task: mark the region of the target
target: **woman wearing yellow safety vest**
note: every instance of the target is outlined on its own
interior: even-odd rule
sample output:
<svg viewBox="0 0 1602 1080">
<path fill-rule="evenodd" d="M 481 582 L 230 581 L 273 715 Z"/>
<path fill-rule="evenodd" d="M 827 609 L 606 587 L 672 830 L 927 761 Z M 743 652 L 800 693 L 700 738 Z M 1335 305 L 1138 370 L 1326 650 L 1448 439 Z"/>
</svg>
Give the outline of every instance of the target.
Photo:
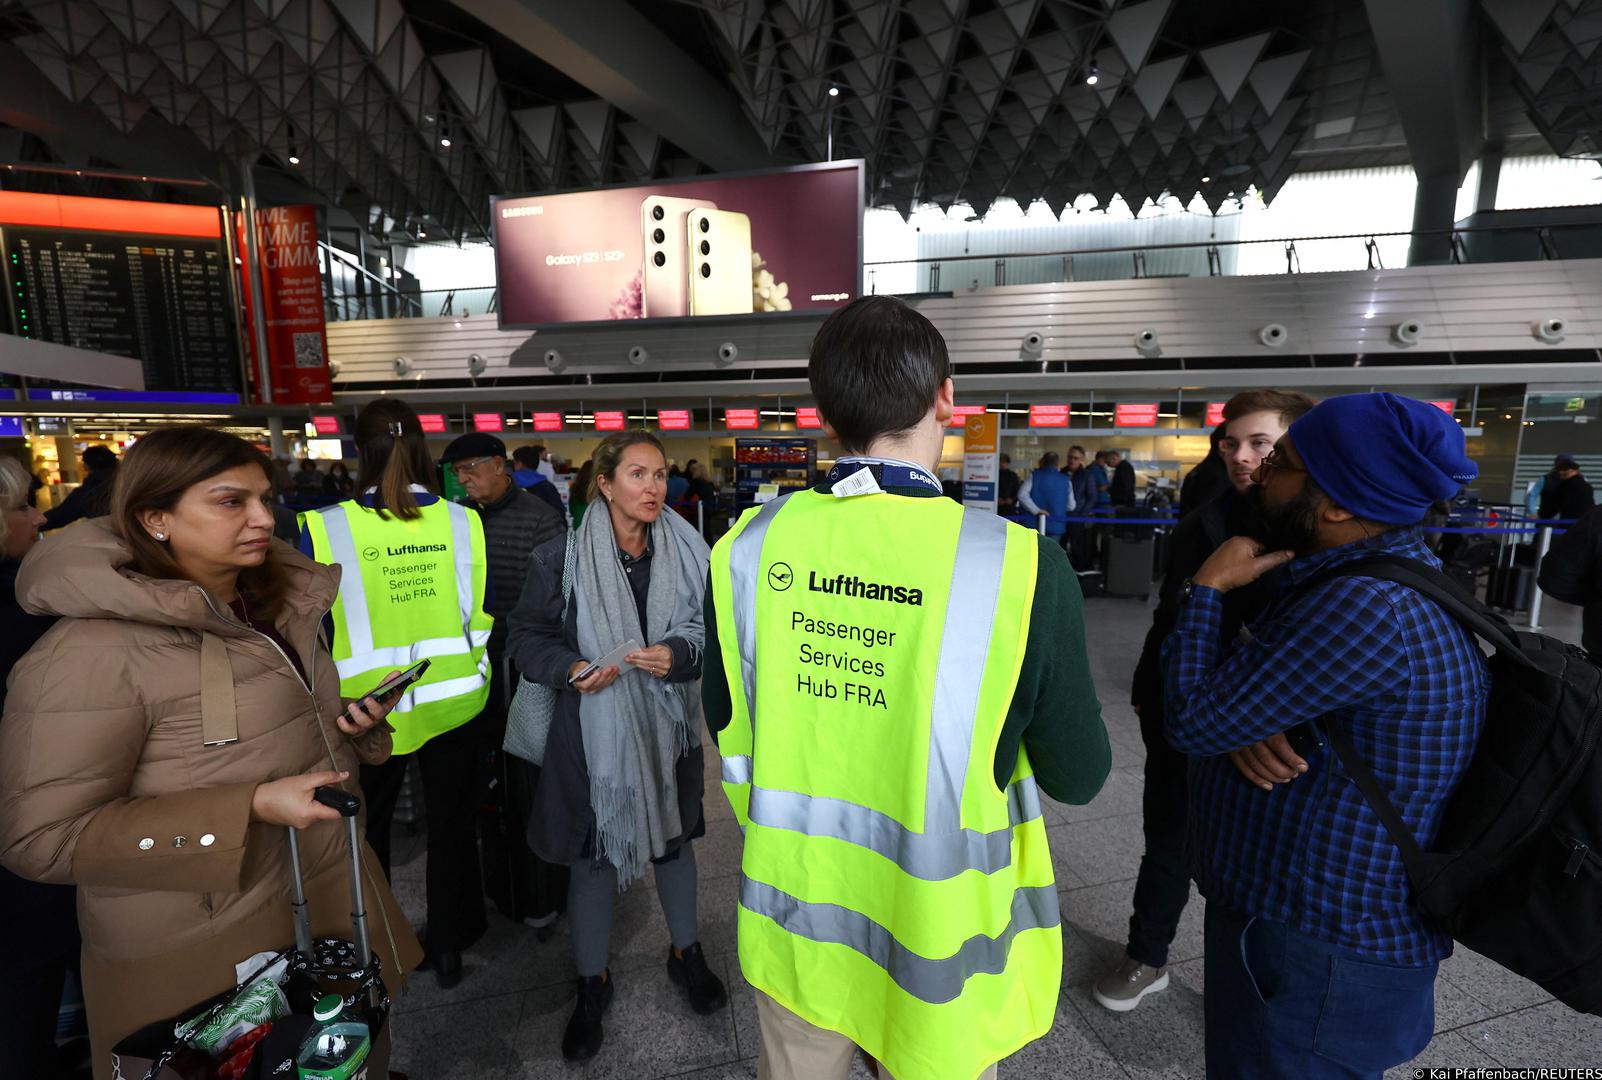
<svg viewBox="0 0 1602 1080">
<path fill-rule="evenodd" d="M 389 874 L 391 822 L 408 761 L 416 755 L 420 766 L 428 829 L 426 879 L 428 917 L 425 966 L 432 965 L 444 989 L 461 981 L 461 951 L 483 934 L 487 926 L 475 830 L 474 795 L 480 749 L 476 719 L 490 691 L 486 647 L 493 619 L 484 611 L 488 566 L 482 524 L 475 511 L 442 500 L 419 420 L 405 402 L 381 398 L 360 411 L 355 430 L 359 458 L 358 497 L 302 516 L 302 549 L 320 562 L 339 566 L 344 570 L 331 616 L 333 653 L 346 696 L 365 694 L 387 673 L 429 659 L 429 671 L 400 700 L 388 718 L 394 730 L 394 754 L 385 764 L 362 767 L 360 778 L 368 807 L 367 838 Z"/>
<path fill-rule="evenodd" d="M 568 1060 L 587 1060 L 601 1048 L 601 1018 L 614 993 L 606 961 L 614 895 L 641 877 L 650 862 L 672 940 L 666 967 L 696 1013 L 710 1014 L 728 1003 L 723 984 L 709 969 L 698 941 L 693 838 L 704 835 L 702 716 L 699 689 L 704 632 L 703 601 L 709 550 L 694 528 L 665 506 L 667 467 L 662 445 L 649 433 L 635 430 L 610 437 L 596 450 L 588 512 L 572 539 L 555 539 L 535 549 L 520 602 L 511 615 L 509 651 L 525 678 L 558 691 L 528 843 L 544 860 L 573 866 L 568 901 L 578 974 L 578 1000 L 561 1046 Z"/>
</svg>

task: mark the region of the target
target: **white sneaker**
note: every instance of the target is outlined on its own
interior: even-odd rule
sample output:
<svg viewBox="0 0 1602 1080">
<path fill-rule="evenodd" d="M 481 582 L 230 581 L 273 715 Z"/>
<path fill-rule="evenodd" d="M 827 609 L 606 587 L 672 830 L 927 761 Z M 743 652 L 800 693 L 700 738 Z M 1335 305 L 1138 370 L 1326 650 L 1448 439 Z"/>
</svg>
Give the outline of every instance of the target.
<svg viewBox="0 0 1602 1080">
<path fill-rule="evenodd" d="M 1169 986 L 1169 976 L 1165 968 L 1152 968 L 1126 955 L 1117 968 L 1105 975 L 1094 984 L 1093 997 L 1102 1007 L 1115 1012 L 1126 1012 L 1134 1009 L 1147 994 L 1164 990 Z"/>
</svg>

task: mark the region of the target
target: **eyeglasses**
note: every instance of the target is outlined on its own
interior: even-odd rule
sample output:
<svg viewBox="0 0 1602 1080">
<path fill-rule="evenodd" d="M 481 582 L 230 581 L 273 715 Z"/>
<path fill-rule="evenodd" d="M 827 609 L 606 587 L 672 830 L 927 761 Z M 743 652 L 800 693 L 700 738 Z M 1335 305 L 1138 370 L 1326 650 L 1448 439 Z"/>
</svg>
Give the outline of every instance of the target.
<svg viewBox="0 0 1602 1080">
<path fill-rule="evenodd" d="M 1308 471 L 1304 468 L 1290 464 L 1287 455 L 1280 449 L 1276 448 L 1261 460 L 1259 468 L 1265 478 L 1272 471 L 1277 469 L 1286 472 L 1295 472 L 1304 473 Z"/>
<path fill-rule="evenodd" d="M 492 457 L 487 456 L 454 463 L 453 471 L 458 480 L 462 480 L 484 462 L 494 460 Z"/>
</svg>

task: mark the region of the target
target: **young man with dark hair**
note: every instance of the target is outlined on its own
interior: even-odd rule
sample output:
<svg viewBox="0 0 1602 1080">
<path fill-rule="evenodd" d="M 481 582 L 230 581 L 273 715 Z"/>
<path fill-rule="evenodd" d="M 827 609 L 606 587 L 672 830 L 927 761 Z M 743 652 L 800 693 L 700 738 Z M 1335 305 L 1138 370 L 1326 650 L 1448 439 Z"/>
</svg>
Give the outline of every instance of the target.
<svg viewBox="0 0 1602 1080">
<path fill-rule="evenodd" d="M 567 510 L 554 484 L 540 467 L 546 464 L 541 458 L 545 448 L 537 446 L 523 446 L 513 451 L 512 458 L 513 469 L 511 476 L 516 485 L 540 499 L 562 516 L 564 523 L 567 519 Z"/>
<path fill-rule="evenodd" d="M 744 835 L 738 935 L 742 973 L 756 991 L 763 1042 L 757 1075 L 764 1080 L 843 1080 L 858 1045 L 897 1077 L 994 1076 L 995 1063 L 1050 1031 L 1058 1007 L 1062 957 L 1060 914 L 1038 793 L 1076 804 L 1090 801 L 1108 774 L 1111 756 L 1088 666 L 1078 585 L 1059 545 L 1031 530 L 942 498 L 934 472 L 954 403 L 946 345 L 928 319 L 891 297 L 865 297 L 829 316 L 813 342 L 808 376 L 825 430 L 845 451 L 822 484 L 749 510 L 714 549 L 706 609 L 707 656 L 703 688 L 707 725 L 719 741 L 724 784 Z"/>
<path fill-rule="evenodd" d="M 1424 1050 L 1434 1031 L 1433 988 L 1439 962 L 1452 952 L 1452 938 L 1415 907 L 1401 852 L 1339 758 L 1323 747 L 1326 732 L 1339 731 L 1388 790 L 1405 827 L 1426 851 L 1480 738 L 1490 688 L 1486 662 L 1473 635 L 1436 602 L 1403 584 L 1340 570 L 1374 556 L 1409 559 L 1439 568 L 1418 527 L 1433 503 L 1451 498 L 1477 474 L 1457 422 L 1432 405 L 1382 392 L 1332 398 L 1297 420 L 1258 469 L 1255 499 L 1261 510 L 1261 540 L 1232 537 L 1182 585 L 1180 610 L 1163 655 L 1167 737 L 1175 749 L 1190 755 L 1190 851 L 1198 885 L 1206 900 L 1205 1029 L 1209 1076 L 1378 1077 Z M 1278 569 L 1275 602 L 1231 649 L 1220 641 L 1228 598 Z M 1291 730 L 1307 748 L 1297 769 L 1280 771 L 1276 754 L 1263 755 L 1258 783 L 1246 782 L 1233 758 Z"/>
<path fill-rule="evenodd" d="M 1131 698 L 1147 752 L 1144 768 L 1143 823 L 1145 846 L 1134 891 L 1129 936 L 1124 959 L 1094 984 L 1092 997 L 1105 1008 L 1119 1012 L 1135 1008 L 1146 995 L 1168 987 L 1167 956 L 1189 895 L 1191 877 L 1185 854 L 1188 812 L 1187 758 L 1168 744 L 1164 729 L 1164 708 L 1160 661 L 1162 647 L 1178 615 L 1181 586 L 1228 537 L 1249 534 L 1254 521 L 1249 493 L 1253 474 L 1292 422 L 1313 408 L 1313 399 L 1298 391 L 1266 389 L 1237 394 L 1225 405 L 1224 435 L 1218 446 L 1231 485 L 1224 494 L 1187 512 L 1173 533 L 1156 611 L 1134 674 Z M 1221 632 L 1226 643 L 1265 606 L 1271 594 L 1267 583 L 1236 591 L 1227 600 Z"/>
</svg>

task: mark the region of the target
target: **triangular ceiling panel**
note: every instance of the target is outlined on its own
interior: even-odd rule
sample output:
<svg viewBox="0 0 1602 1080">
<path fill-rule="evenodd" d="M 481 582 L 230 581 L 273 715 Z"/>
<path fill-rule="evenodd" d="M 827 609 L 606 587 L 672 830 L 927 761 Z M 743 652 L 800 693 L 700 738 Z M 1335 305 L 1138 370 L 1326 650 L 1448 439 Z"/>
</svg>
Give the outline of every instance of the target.
<svg viewBox="0 0 1602 1080">
<path fill-rule="evenodd" d="M 1253 90 L 1267 114 L 1274 114 L 1306 64 L 1310 55 L 1309 51 L 1304 50 L 1260 61 L 1252 69 L 1249 79 Z"/>
<path fill-rule="evenodd" d="M 1136 77 L 1133 86 L 1134 93 L 1150 119 L 1155 120 L 1166 102 L 1178 78 L 1188 61 L 1188 57 L 1180 56 L 1147 65 Z"/>
<path fill-rule="evenodd" d="M 1544 25 L 1555 7 L 1555 0 L 1481 0 L 1482 7 L 1516 53 L 1521 53 L 1527 48 Z"/>
<path fill-rule="evenodd" d="M 1249 75 L 1267 43 L 1271 35 L 1265 32 L 1199 50 L 1199 56 L 1226 102 L 1232 102 Z"/>
<path fill-rule="evenodd" d="M 1121 54 L 1130 70 L 1137 71 L 1143 67 L 1172 6 L 1172 0 L 1146 0 L 1137 4 L 1126 4 L 1120 7 L 1108 18 L 1106 26 L 1108 35 Z"/>
</svg>

